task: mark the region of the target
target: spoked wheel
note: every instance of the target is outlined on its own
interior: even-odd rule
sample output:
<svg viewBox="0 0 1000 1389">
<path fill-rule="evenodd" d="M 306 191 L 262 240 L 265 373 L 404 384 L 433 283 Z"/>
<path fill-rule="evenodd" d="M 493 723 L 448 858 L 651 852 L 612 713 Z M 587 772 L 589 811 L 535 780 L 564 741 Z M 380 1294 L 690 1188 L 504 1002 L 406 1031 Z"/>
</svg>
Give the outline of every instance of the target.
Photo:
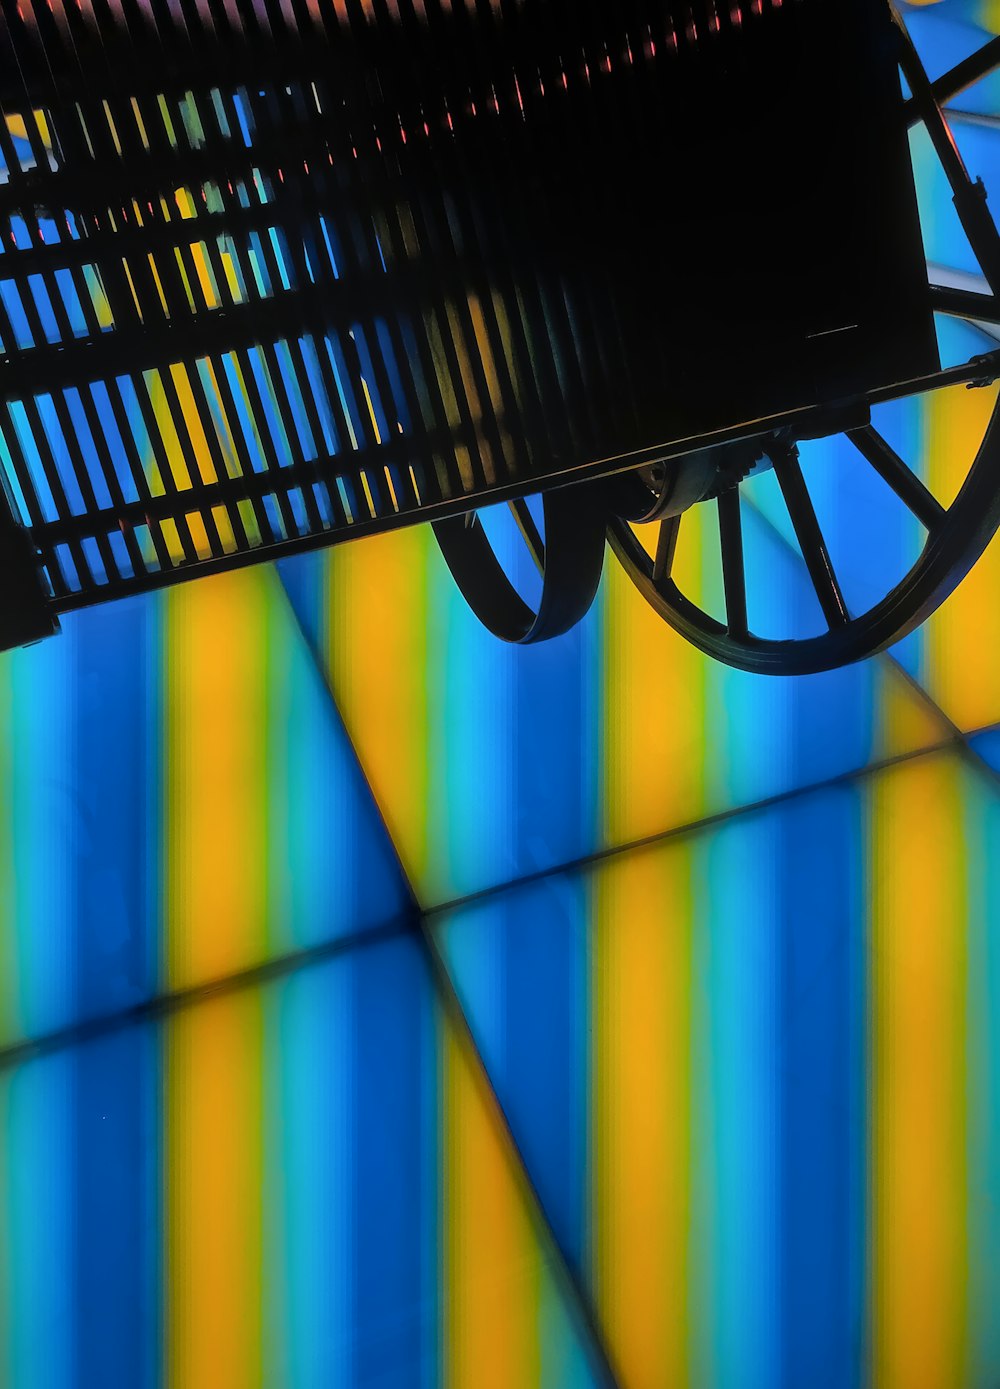
<svg viewBox="0 0 1000 1389">
<path fill-rule="evenodd" d="M 540 601 L 533 607 L 521 596 L 501 562 L 479 516 L 475 512 L 433 523 L 434 533 L 445 560 L 466 601 L 483 624 L 497 637 L 512 643 L 531 644 L 563 634 L 585 616 L 593 601 L 600 583 L 605 545 L 606 514 L 595 491 L 584 484 L 548 492 L 542 498 L 542 532 L 524 497 L 508 503 L 521 540 L 542 580 Z"/>
<path fill-rule="evenodd" d="M 805 674 L 834 668 L 872 655 L 906 635 L 933 613 L 979 559 L 1000 523 L 1000 406 L 997 402 L 964 483 L 949 507 L 942 504 L 864 414 L 841 428 L 855 450 L 878 473 L 923 528 L 924 538 L 918 559 L 894 587 L 864 613 L 848 609 L 808 488 L 794 439 L 777 435 L 755 442 L 753 453 L 771 464 L 826 627 L 816 635 L 787 641 L 750 630 L 739 481 L 748 470 L 744 459 L 733 470 L 719 469 L 712 489 L 703 487 L 704 467 L 688 466 L 686 474 L 717 509 L 726 620 L 716 618 L 681 590 L 674 578 L 674 559 L 688 497 L 672 507 L 663 490 L 663 471 L 654 478 L 647 469 L 630 477 L 630 490 L 616 493 L 629 502 L 609 525 L 609 543 L 631 579 L 658 615 L 701 650 L 727 665 L 758 673 Z M 910 118 L 924 122 L 951 185 L 957 213 L 983 270 L 985 293 L 945 286 L 931 290 L 934 309 L 983 326 L 1000 323 L 1000 242 L 980 182 L 971 180 L 950 134 L 940 104 L 1000 64 L 1000 45 L 995 41 L 932 86 L 900 20 L 900 62 L 911 90 Z M 659 527 L 649 551 L 642 542 L 634 517 Z M 967 383 L 984 384 L 998 375 L 993 360 L 978 383 L 970 370 Z M 947 371 L 924 383 L 929 390 L 957 378 Z"/>
<path fill-rule="evenodd" d="M 729 486 L 716 500 L 727 620 L 719 621 L 683 593 L 671 575 L 683 515 L 660 520 L 654 555 L 650 556 L 630 522 L 616 518 L 609 528 L 609 543 L 633 582 L 659 615 L 703 652 L 728 665 L 757 673 L 791 675 L 829 670 L 876 653 L 914 629 L 951 593 L 985 549 L 1000 522 L 1000 408 L 995 406 L 983 442 L 960 492 L 950 507 L 942 506 L 872 424 L 850 429 L 845 436 L 921 524 L 927 536 L 919 558 L 906 575 L 881 601 L 864 613 L 852 614 L 847 606 L 802 471 L 796 446 L 774 443 L 771 460 L 805 565 L 826 624 L 826 632 L 799 640 L 770 639 L 750 632 L 739 484 Z"/>
</svg>

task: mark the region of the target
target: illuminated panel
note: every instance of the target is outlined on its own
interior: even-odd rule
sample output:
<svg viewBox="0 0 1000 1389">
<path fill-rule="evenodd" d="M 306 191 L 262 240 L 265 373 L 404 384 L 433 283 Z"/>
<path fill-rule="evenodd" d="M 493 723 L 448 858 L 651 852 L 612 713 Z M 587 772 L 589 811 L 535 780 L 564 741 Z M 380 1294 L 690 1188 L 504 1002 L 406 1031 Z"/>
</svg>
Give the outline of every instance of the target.
<svg viewBox="0 0 1000 1389">
<path fill-rule="evenodd" d="M 66 623 L 64 639 L 0 657 L 0 1042 L 7 1044 L 136 1005 L 166 990 L 199 984 L 393 920 L 408 902 L 393 853 L 311 654 L 272 570 L 261 569 L 75 616 Z"/>
<path fill-rule="evenodd" d="M 7 1383 L 34 1389 L 57 1389 L 74 1383 L 73 1349 L 68 1329 L 72 1324 L 72 1279 L 56 1277 L 55 1270 L 73 1268 L 74 1178 L 69 1158 L 68 1135 L 72 1128 L 71 1066 L 63 1059 L 26 1084 L 24 1073 L 0 1073 L 0 1123 L 3 1127 L 3 1141 L 0 1145 L 0 1285 L 4 1307 L 0 1315 L 0 1372 Z M 36 1180 L 43 1199 L 34 1203 L 27 1198 Z"/>
<path fill-rule="evenodd" d="M 263 1039 L 260 995 L 248 992 L 180 1013 L 169 1025 L 166 1042 L 165 1209 L 165 1381 L 170 1387 L 220 1385 L 227 1389 L 262 1384 L 262 1268 L 263 1248 L 262 1087 L 261 1066 Z"/>
<path fill-rule="evenodd" d="M 861 1089 L 853 1096 L 852 1056 L 863 1018 L 853 994 L 845 928 L 860 904 L 856 884 L 841 880 L 823 845 L 859 848 L 857 798 L 848 789 L 795 800 L 766 814 L 737 817 L 723 827 L 614 857 L 582 874 L 556 875 L 432 918 L 432 928 L 553 1229 L 580 1271 L 621 1382 L 631 1385 L 810 1382 L 822 1364 L 833 1383 L 850 1383 L 853 1327 L 862 1299 L 850 1242 L 863 1228 Z"/>
<path fill-rule="evenodd" d="M 522 1190 L 509 1180 L 508 1156 L 497 1140 L 495 1107 L 477 1067 L 472 1064 L 465 1039 L 451 1033 L 444 1040 L 442 1114 L 444 1140 L 440 1175 L 443 1225 L 442 1306 L 445 1384 L 457 1389 L 474 1382 L 497 1389 L 510 1385 L 589 1382 L 589 1372 L 573 1335 L 553 1312 L 558 1306 L 551 1276 L 535 1255 L 536 1236 L 526 1210 Z"/>
<path fill-rule="evenodd" d="M 777 681 L 724 669 L 693 650 L 645 606 L 618 567 L 609 559 L 598 603 L 579 629 L 539 648 L 510 650 L 491 638 L 468 611 L 429 535 L 418 530 L 287 562 L 281 569 L 292 600 L 314 642 L 355 748 L 421 902 L 432 905 L 862 767 L 870 762 L 948 740 L 952 730 L 891 663 L 880 659 L 826 675 Z M 799 621 L 816 599 L 788 549 L 759 518 L 747 515 L 747 560 L 764 577 L 764 595 Z M 707 544 L 693 547 L 684 562 L 709 568 Z M 687 532 L 698 537 L 701 523 L 696 511 Z"/>
<path fill-rule="evenodd" d="M 267 983 L 191 1002 L 159 1021 L 121 1029 L 0 1072 L 0 1371 L 10 1389 L 73 1389 L 92 1384 L 212 1389 L 275 1385 L 312 1389 L 373 1383 L 584 1389 L 607 1380 L 467 1040 L 438 998 L 419 939 L 407 933 Z"/>
<path fill-rule="evenodd" d="M 266 784 L 267 633 L 261 630 L 262 594 L 242 582 L 217 581 L 197 593 L 185 590 L 172 600 L 167 634 L 170 680 L 164 758 L 169 844 L 167 894 L 170 951 L 165 970 L 168 987 L 184 987 L 204 978 L 222 978 L 238 969 L 242 960 L 264 957 L 266 939 L 268 842 L 266 800 L 253 792 Z"/>
<path fill-rule="evenodd" d="M 693 1147 L 684 1118 L 690 1114 L 692 985 L 691 888 L 682 858 L 645 855 L 633 864 L 604 874 L 592 902 L 595 923 L 591 1007 L 601 1023 L 592 1054 L 593 1106 L 590 1126 L 594 1156 L 590 1196 L 595 1215 L 592 1254 L 593 1291 L 615 1345 L 624 1380 L 637 1386 L 684 1382 L 692 1353 L 684 1329 L 696 1307 L 694 1256 L 690 1243 Z M 664 1305 L 676 1308 L 676 1314 L 663 1318 Z M 662 1103 L 650 1105 L 652 1091 Z"/>
<path fill-rule="evenodd" d="M 933 758 L 888 774 L 877 783 L 872 796 L 870 857 L 872 1049 L 870 1196 L 874 1225 L 871 1251 L 873 1374 L 888 1389 L 963 1382 L 967 1373 L 970 1319 L 967 1291 L 970 1229 L 976 1224 L 977 1193 L 969 1190 L 969 1047 L 969 934 L 968 869 L 962 832 L 967 810 L 960 762 Z"/>
<path fill-rule="evenodd" d="M 1000 959 L 992 944 L 1000 914 L 992 847 L 1000 824 L 998 782 L 953 753 L 917 756 L 887 770 L 590 866 L 496 893 L 431 917 L 431 928 L 553 1230 L 583 1280 L 621 1382 L 636 1386 L 741 1382 L 973 1386 L 994 1381 L 1000 1369 L 994 1310 L 1000 1281 L 994 1192 L 1000 1173 L 994 1114 L 997 1082 L 995 997 Z"/>
</svg>

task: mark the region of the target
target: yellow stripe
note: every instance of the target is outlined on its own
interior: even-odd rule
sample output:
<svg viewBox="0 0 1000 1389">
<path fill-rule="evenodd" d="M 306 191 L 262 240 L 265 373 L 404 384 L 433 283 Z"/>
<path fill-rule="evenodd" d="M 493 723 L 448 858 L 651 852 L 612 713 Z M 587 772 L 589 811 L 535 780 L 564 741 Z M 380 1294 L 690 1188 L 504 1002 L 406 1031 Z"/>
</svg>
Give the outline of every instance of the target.
<svg viewBox="0 0 1000 1389">
<path fill-rule="evenodd" d="M 180 490 L 190 490 L 192 482 L 167 401 L 165 389 L 159 371 L 154 369 L 144 375 L 158 431 L 166 456 L 169 469 L 175 485 Z M 152 456 L 147 463 L 147 471 L 152 477 L 157 467 Z M 151 491 L 158 492 L 151 479 Z M 162 493 L 162 484 L 159 489 Z"/>
<path fill-rule="evenodd" d="M 213 309 L 220 306 L 221 301 L 215 281 L 214 274 L 208 259 L 207 249 L 204 242 L 191 242 L 190 249 L 204 300 L 207 307 Z"/>
<path fill-rule="evenodd" d="M 199 416 L 187 369 L 183 364 L 173 364 L 169 369 L 177 396 L 190 446 L 194 452 L 196 465 L 201 481 L 207 484 L 217 481 L 217 472 L 209 448 L 208 441 Z M 212 511 L 223 549 L 227 553 L 232 553 L 237 547 L 233 525 L 225 508 L 216 506 Z M 200 557 L 207 557 L 210 551 L 203 521 L 199 518 L 194 521 L 189 514 L 188 521 L 193 537 L 197 526 L 196 549 Z"/>
<path fill-rule="evenodd" d="M 150 144 L 140 109 L 135 97 L 133 96 L 130 101 L 139 134 L 144 147 L 147 152 L 150 148 Z"/>
<path fill-rule="evenodd" d="M 428 743 L 427 572 L 430 548 L 435 543 L 429 527 L 402 531 L 335 548 L 328 559 L 328 613 L 326 659 L 334 694 L 390 832 L 412 881 L 422 881 L 428 864 Z"/>
<path fill-rule="evenodd" d="M 201 423 L 188 375 L 187 368 L 181 363 L 170 365 L 169 370 L 183 418 L 186 433 L 195 456 L 201 481 L 207 484 L 217 481 L 216 470 L 209 449 L 208 441 Z"/>
<path fill-rule="evenodd" d="M 443 1334 L 443 1384 L 449 1389 L 526 1389 L 539 1384 L 538 1308 L 539 1304 L 539 1256 L 526 1209 L 526 1194 L 516 1179 L 506 1139 L 461 1039 L 446 1025 L 442 1044 L 444 1154 L 442 1162 Z"/>
<path fill-rule="evenodd" d="M 160 523 L 160 528 L 171 562 L 176 565 L 182 562 L 185 557 L 176 522 L 172 517 L 166 517 Z"/>
<path fill-rule="evenodd" d="M 373 406 L 369 388 L 365 379 L 361 377 L 361 383 L 375 440 L 377 444 L 382 444 L 382 440 Z"/>
<path fill-rule="evenodd" d="M 261 1107 L 262 1020 L 260 996 L 249 990 L 182 1010 L 169 1023 L 167 1037 L 168 1130 L 167 1135 L 167 1282 L 166 1289 L 167 1383 L 174 1389 L 252 1389 L 261 1383 L 262 1112 Z"/>
<path fill-rule="evenodd" d="M 1000 587 L 1000 546 L 994 544 L 926 626 L 924 684 L 947 715 L 964 730 L 980 728 L 1000 719 L 1000 606 L 995 599 Z M 982 440 L 997 394 L 994 389 L 970 391 L 962 387 L 936 393 L 925 405 L 929 487 L 944 502 L 949 503 L 962 483 Z"/>
<path fill-rule="evenodd" d="M 170 315 L 166 299 L 153 255 L 149 252 L 147 259 L 153 278 L 163 313 L 165 318 L 169 319 Z"/>
<path fill-rule="evenodd" d="M 167 717 L 166 766 L 168 849 L 167 882 L 167 983 L 174 989 L 227 975 L 262 958 L 266 920 L 266 753 L 268 585 L 276 582 L 269 571 L 248 570 L 173 589 L 167 601 Z"/>
<path fill-rule="evenodd" d="M 871 945 L 873 1086 L 871 1095 L 872 1155 L 871 1187 L 874 1355 L 873 1382 L 881 1389 L 946 1389 L 964 1382 L 967 1238 L 965 1071 L 966 916 L 959 763 L 953 758 L 935 755 L 882 774 L 872 790 Z"/>
<path fill-rule="evenodd" d="M 606 786 L 604 799 L 606 843 L 625 843 L 701 817 L 705 811 L 704 742 L 705 658 L 664 624 L 631 584 L 618 562 L 609 557 L 604 585 L 606 646 L 605 703 Z M 643 528 L 643 538 L 655 543 L 656 526 Z"/>
<path fill-rule="evenodd" d="M 593 1153 L 594 1278 L 598 1315 L 623 1382 L 640 1389 L 687 1383 L 686 1311 L 688 1272 L 691 957 L 690 950 L 691 896 L 689 856 L 684 844 L 663 851 L 632 854 L 601 872 L 597 883 L 594 956 Z"/>
<path fill-rule="evenodd" d="M 195 552 L 200 559 L 208 559 L 211 555 L 211 548 L 203 516 L 197 512 L 187 513 L 185 518 L 192 540 Z"/>
</svg>

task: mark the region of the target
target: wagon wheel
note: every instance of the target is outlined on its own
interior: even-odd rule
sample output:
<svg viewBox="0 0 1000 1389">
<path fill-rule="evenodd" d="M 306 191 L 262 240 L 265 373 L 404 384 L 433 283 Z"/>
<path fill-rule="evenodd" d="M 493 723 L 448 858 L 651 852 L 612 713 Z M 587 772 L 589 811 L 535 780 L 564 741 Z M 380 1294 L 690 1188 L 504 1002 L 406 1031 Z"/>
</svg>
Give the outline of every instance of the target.
<svg viewBox="0 0 1000 1389">
<path fill-rule="evenodd" d="M 926 531 L 917 562 L 881 600 L 862 614 L 848 610 L 802 471 L 795 441 L 773 437 L 755 449 L 771 462 L 827 629 L 802 640 L 781 640 L 752 633 L 748 624 L 739 481 L 745 466 L 715 488 L 726 613 L 726 621 L 717 620 L 681 591 L 671 574 L 683 514 L 665 515 L 670 506 L 657 508 L 657 481 L 648 470 L 629 479 L 634 489 L 645 479 L 645 501 L 610 522 L 609 543 L 628 575 L 659 616 L 701 650 L 727 665 L 758 673 L 802 674 L 831 669 L 876 653 L 914 629 L 935 611 L 979 559 L 1000 523 L 1000 403 L 998 399 L 975 459 L 953 504 L 945 508 L 871 423 L 861 419 L 842 431 L 863 459 L 879 474 Z M 900 20 L 900 63 L 913 94 L 909 107 L 910 121 L 923 120 L 952 187 L 956 209 L 992 293 L 942 288 L 932 290 L 933 308 L 983 326 L 1000 324 L 1000 243 L 980 182 L 970 179 L 942 114 L 942 103 L 1000 64 L 1000 44 L 996 39 L 932 85 Z M 659 523 L 654 555 L 649 554 L 627 517 L 643 511 Z M 928 386 L 947 384 L 946 373 Z M 983 376 L 995 380 L 995 366 Z"/>
<path fill-rule="evenodd" d="M 603 564 L 606 516 L 592 488 L 579 485 L 547 492 L 542 498 L 542 534 L 524 497 L 508 503 L 523 544 L 542 578 L 541 597 L 534 609 L 519 594 L 500 561 L 476 512 L 433 523 L 434 533 L 445 560 L 466 601 L 483 624 L 497 637 L 512 643 L 529 644 L 555 637 L 569 630 L 586 615 L 598 590 Z"/>
<path fill-rule="evenodd" d="M 835 668 L 878 652 L 922 623 L 959 584 L 985 549 L 1000 522 L 1000 407 L 998 403 L 963 487 L 949 508 L 941 505 L 883 437 L 870 423 L 845 432 L 846 436 L 926 530 L 926 540 L 918 560 L 898 584 L 877 604 L 859 616 L 848 611 L 801 469 L 796 445 L 775 443 L 771 459 L 805 564 L 828 629 L 816 636 L 798 640 L 769 639 L 751 633 L 748 622 L 739 484 L 731 486 L 717 497 L 726 621 L 717 620 L 686 596 L 670 576 L 682 516 L 672 516 L 660 521 L 655 556 L 649 556 L 629 522 L 616 517 L 609 529 L 609 543 L 631 579 L 658 614 L 702 651 L 731 666 L 762 674 L 805 674 Z"/>
</svg>

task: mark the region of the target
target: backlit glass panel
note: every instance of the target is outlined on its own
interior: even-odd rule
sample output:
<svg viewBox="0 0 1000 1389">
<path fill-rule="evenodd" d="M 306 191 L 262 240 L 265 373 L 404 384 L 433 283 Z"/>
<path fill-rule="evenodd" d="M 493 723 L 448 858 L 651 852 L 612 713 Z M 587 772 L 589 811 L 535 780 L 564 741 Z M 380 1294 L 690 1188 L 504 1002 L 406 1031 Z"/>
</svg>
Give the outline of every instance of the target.
<svg viewBox="0 0 1000 1389">
<path fill-rule="evenodd" d="M 199 586 L 75 616 L 60 639 L 0 657 L 0 1039 L 4 1044 L 42 1035 L 109 1012 L 136 1007 L 162 991 L 194 987 L 394 920 L 409 904 L 395 857 L 314 662 L 274 573 L 260 569 L 214 579 Z"/>
<path fill-rule="evenodd" d="M 530 649 L 504 647 L 481 628 L 458 594 L 429 534 L 415 533 L 382 538 L 283 566 L 286 584 L 320 654 L 345 723 L 418 895 L 430 905 L 857 769 L 870 762 L 947 741 L 953 734 L 934 707 L 892 662 L 881 659 L 826 675 L 776 681 L 726 669 L 702 656 L 664 626 L 609 557 L 599 602 L 582 627 L 553 643 Z M 747 530 L 748 551 L 778 582 L 774 591 L 805 598 L 807 588 L 773 530 L 761 522 Z"/>
<path fill-rule="evenodd" d="M 0 659 L 0 1383 L 20 1389 L 305 1385 L 743 1386 L 981 1389 L 1000 1375 L 998 976 L 996 545 L 931 623 L 883 658 L 828 676 L 769 682 L 713 666 L 664 628 L 609 560 L 597 607 L 580 631 L 536 651 L 508 651 L 483 633 L 462 604 L 426 530 L 412 530 L 67 618 L 62 638 Z M 144 450 L 105 475 L 94 443 L 90 482 L 135 499 L 193 485 L 210 457 L 262 479 L 279 444 L 297 456 L 389 424 L 374 372 L 327 354 L 344 394 L 318 408 L 326 370 L 316 341 L 283 339 L 269 356 L 222 364 L 224 380 L 161 372 L 95 403 L 102 430 L 134 425 Z M 803 464 L 847 590 L 858 603 L 913 555 L 916 529 L 845 449 L 807 444 Z M 169 210 L 191 253 L 173 285 L 210 319 L 225 300 L 267 303 L 288 293 L 286 248 L 268 235 L 266 182 L 234 193 L 259 224 L 245 247 L 212 246 L 196 233 L 214 194 L 181 187 Z M 795 634 L 818 620 L 772 477 L 752 480 L 743 509 L 752 612 Z M 884 432 L 944 498 L 957 487 L 994 396 L 957 389 L 934 403 L 887 409 Z M 0 291 L 14 340 L 112 323 L 94 267 L 82 260 L 77 280 Z M 43 508 L 78 507 L 87 480 L 59 465 L 59 432 L 87 418 L 88 402 L 73 397 L 15 420 Z M 189 146 L 223 125 L 249 151 L 261 103 L 220 95 L 208 111 L 183 96 L 114 130 Z M 991 0 L 921 6 L 913 29 L 934 75 L 960 59 L 998 15 Z M 721 599 L 713 515 L 690 525 L 677 561 L 711 607 Z M 232 524 L 307 527 L 324 501 L 292 490 Z M 54 158 L 43 111 L 0 142 L 26 172 Z M 193 511 L 174 537 L 135 534 L 145 564 L 215 540 Z M 992 126 L 959 119 L 955 133 L 974 171 L 997 183 Z M 66 574 L 135 562 L 121 532 L 65 557 Z M 926 212 L 934 263 L 973 273 L 947 215 Z M 939 323 L 944 356 L 983 350 L 978 331 Z M 996 114 L 994 80 L 955 99 L 973 117 Z M 325 275 L 344 271 L 336 227 L 315 249 Z M 917 180 L 926 207 L 936 175 L 916 135 Z"/>
<path fill-rule="evenodd" d="M 0 1377 L 10 1389 L 79 1389 L 91 1385 L 196 1389 L 377 1384 L 582 1389 L 605 1382 L 601 1359 L 588 1339 L 575 1293 L 546 1231 L 457 1016 L 440 1005 L 420 942 L 409 932 L 255 986 L 192 1001 L 159 1020 L 111 1030 L 85 1043 L 0 1070 Z"/>
<path fill-rule="evenodd" d="M 1000 792 L 996 779 L 953 753 L 915 756 L 854 783 L 816 792 L 569 873 L 552 874 L 431 918 L 431 926 L 552 1226 L 585 1284 L 623 1384 L 690 1384 L 987 1385 L 1000 1370 L 993 1304 L 1000 1276 L 994 1191 L 1000 1172 L 1000 1153 L 989 1117 L 996 1092 L 997 901 L 992 865 Z"/>
</svg>

